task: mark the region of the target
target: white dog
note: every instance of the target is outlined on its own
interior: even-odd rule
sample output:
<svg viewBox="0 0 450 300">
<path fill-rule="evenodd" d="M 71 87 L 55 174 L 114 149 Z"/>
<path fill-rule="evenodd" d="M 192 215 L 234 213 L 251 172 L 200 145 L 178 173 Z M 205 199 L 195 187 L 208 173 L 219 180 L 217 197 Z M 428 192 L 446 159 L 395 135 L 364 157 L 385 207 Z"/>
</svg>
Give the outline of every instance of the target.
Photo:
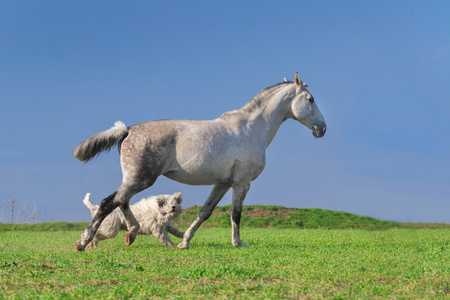
<svg viewBox="0 0 450 300">
<path fill-rule="evenodd" d="M 145 198 L 135 204 L 130 206 L 132 212 L 140 226 L 138 233 L 147 235 L 152 234 L 164 245 L 171 246 L 175 245 L 169 237 L 168 232 L 182 239 L 184 232 L 180 232 L 170 221 L 182 213 L 181 203 L 183 198 L 181 193 L 178 192 L 171 195 L 166 194 Z M 113 212 L 106 217 L 101 224 L 94 238 L 87 248 L 96 248 L 99 241 L 115 237 L 120 229 L 127 230 L 126 220 L 120 208 L 116 208 Z M 99 206 L 92 203 L 90 199 L 90 193 L 87 193 L 83 201 L 86 206 L 90 209 L 93 218 L 99 208 Z"/>
</svg>

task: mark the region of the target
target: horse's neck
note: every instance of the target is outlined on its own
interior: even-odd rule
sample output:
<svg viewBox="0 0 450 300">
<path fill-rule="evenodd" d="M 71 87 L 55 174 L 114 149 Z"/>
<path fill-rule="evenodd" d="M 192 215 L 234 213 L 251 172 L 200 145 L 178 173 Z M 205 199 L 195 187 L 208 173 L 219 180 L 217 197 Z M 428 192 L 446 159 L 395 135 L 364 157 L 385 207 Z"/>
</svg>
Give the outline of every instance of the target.
<svg viewBox="0 0 450 300">
<path fill-rule="evenodd" d="M 245 106 L 239 110 L 237 112 L 246 118 L 246 122 L 245 126 L 250 130 L 252 134 L 260 138 L 265 147 L 267 148 L 275 136 L 279 128 L 284 121 L 290 108 L 290 101 L 286 99 L 289 95 L 289 91 L 285 89 L 274 92 L 267 95 L 259 95 L 253 99 Z"/>
</svg>

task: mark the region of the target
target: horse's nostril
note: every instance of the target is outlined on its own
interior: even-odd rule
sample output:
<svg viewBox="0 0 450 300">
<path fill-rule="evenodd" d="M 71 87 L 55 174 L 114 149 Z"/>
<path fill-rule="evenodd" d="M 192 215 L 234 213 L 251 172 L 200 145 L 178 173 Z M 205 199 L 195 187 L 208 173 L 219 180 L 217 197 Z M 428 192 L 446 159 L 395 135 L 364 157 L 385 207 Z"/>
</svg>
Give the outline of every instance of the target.
<svg viewBox="0 0 450 300">
<path fill-rule="evenodd" d="M 176 208 L 176 206 L 172 206 L 172 210 L 175 210 Z"/>
</svg>

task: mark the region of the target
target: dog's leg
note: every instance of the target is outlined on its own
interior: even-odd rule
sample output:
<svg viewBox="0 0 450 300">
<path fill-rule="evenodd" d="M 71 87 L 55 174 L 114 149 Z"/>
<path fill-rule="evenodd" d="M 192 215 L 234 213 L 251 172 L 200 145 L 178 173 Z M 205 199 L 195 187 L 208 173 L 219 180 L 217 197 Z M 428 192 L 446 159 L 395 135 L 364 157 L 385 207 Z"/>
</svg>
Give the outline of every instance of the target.
<svg viewBox="0 0 450 300">
<path fill-rule="evenodd" d="M 162 244 L 172 247 L 176 245 L 171 241 L 171 240 L 166 230 L 164 230 L 164 227 L 158 227 L 153 233 L 153 234 Z"/>
<path fill-rule="evenodd" d="M 179 238 L 183 238 L 184 232 L 179 231 L 179 229 L 174 226 L 173 225 L 170 221 L 166 226 L 166 228 L 167 232 L 168 232 Z"/>
<path fill-rule="evenodd" d="M 201 210 L 197 218 L 186 231 L 183 237 L 183 242 L 178 245 L 178 248 L 183 249 L 188 249 L 190 246 L 190 241 L 201 224 L 210 217 L 214 209 L 218 203 L 230 188 L 231 186 L 227 184 L 218 184 L 214 186 L 214 187 L 210 195 Z"/>
<path fill-rule="evenodd" d="M 118 220 L 118 214 L 120 213 L 115 210 L 109 215 L 104 219 L 97 232 L 90 244 L 86 247 L 86 249 L 90 249 L 97 248 L 98 246 L 98 242 L 104 240 L 116 237 L 121 227 L 120 220 Z"/>
</svg>

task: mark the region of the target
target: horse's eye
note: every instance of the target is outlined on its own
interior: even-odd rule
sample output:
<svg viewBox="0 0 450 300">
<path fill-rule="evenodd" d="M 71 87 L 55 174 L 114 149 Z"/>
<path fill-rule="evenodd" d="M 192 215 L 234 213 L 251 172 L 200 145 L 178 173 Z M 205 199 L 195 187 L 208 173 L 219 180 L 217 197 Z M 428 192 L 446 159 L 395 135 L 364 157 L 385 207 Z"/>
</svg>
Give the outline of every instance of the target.
<svg viewBox="0 0 450 300">
<path fill-rule="evenodd" d="M 314 97 L 312 97 L 308 100 L 311 102 L 315 101 L 314 100 Z"/>
</svg>

